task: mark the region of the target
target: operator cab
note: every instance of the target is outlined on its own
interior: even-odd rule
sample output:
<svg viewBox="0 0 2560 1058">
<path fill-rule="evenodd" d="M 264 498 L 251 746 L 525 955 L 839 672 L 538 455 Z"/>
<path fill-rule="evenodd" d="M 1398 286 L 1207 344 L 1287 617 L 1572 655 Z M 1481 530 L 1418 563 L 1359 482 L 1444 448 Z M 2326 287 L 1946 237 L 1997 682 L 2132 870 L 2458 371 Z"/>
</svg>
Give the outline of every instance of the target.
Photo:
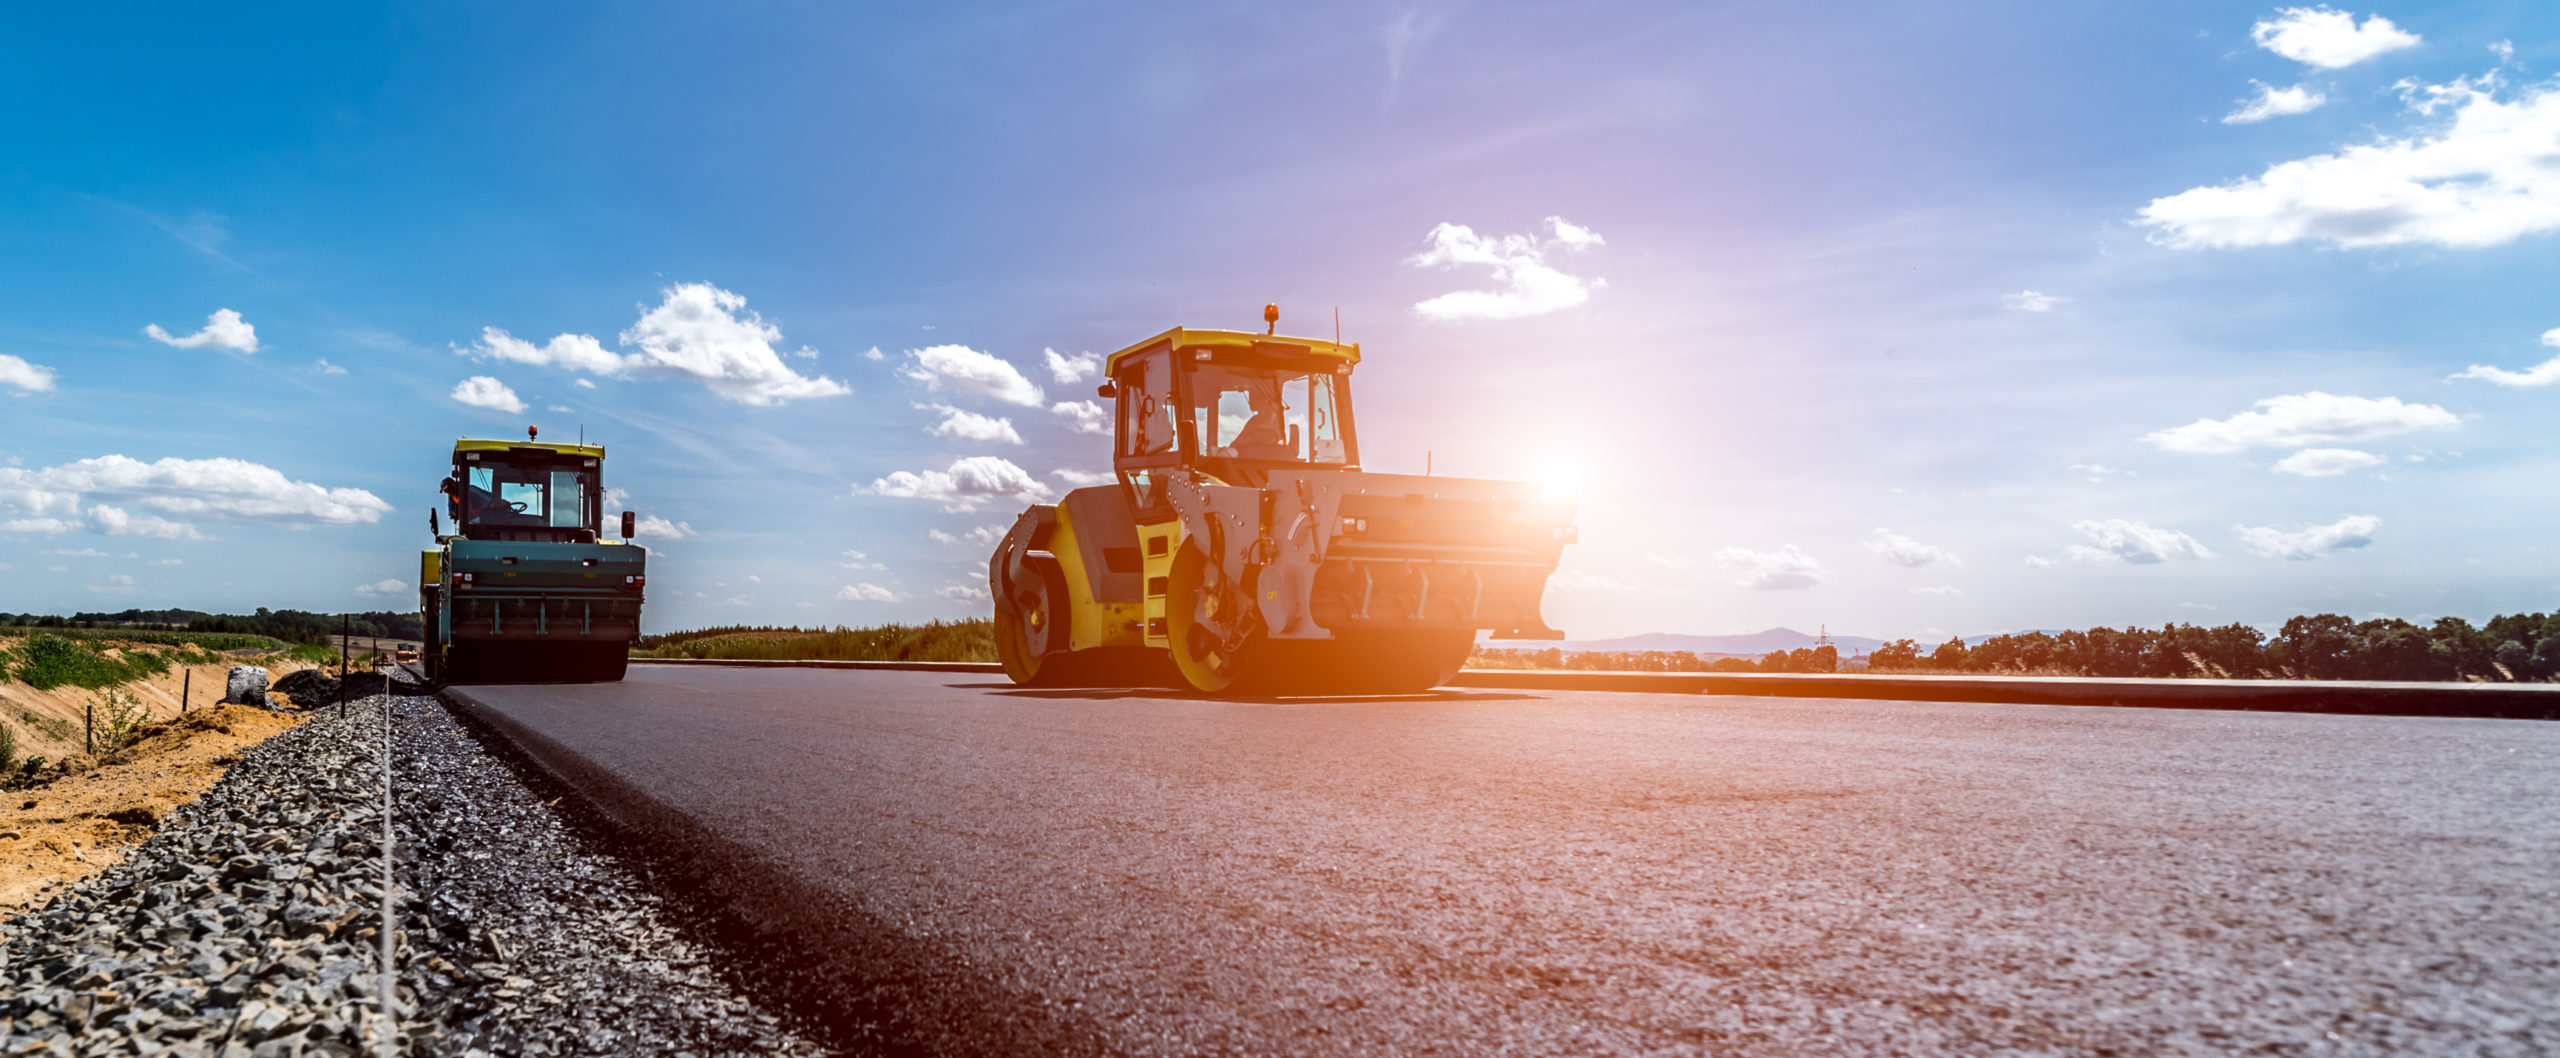
<svg viewBox="0 0 2560 1058">
<path fill-rule="evenodd" d="M 594 543 L 599 542 L 602 446 L 537 443 L 529 439 L 525 442 L 466 440 L 456 445 L 452 475 L 442 483 L 448 515 L 460 535 L 476 540 Z"/>
<path fill-rule="evenodd" d="M 1177 329 L 1113 354 L 1106 363 L 1108 379 L 1099 393 L 1117 400 L 1115 469 L 1140 511 L 1162 506 L 1163 475 L 1175 467 L 1189 467 L 1229 485 L 1264 487 L 1272 471 L 1296 466 L 1359 469 L 1348 381 L 1359 354 L 1357 345 L 1225 331 Z"/>
</svg>

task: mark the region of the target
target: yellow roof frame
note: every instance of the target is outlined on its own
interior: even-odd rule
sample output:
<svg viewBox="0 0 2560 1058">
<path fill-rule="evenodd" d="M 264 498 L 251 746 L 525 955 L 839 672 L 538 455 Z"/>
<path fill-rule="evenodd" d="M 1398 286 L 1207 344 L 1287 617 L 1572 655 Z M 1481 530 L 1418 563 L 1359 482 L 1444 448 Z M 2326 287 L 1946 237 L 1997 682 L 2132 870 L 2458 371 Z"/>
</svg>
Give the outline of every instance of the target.
<svg viewBox="0 0 2560 1058">
<path fill-rule="evenodd" d="M 524 448 L 542 449 L 569 456 L 579 456 L 601 459 L 605 454 L 605 446 L 599 445 L 567 444 L 532 441 L 473 439 L 459 439 L 453 452 L 457 458 L 465 452 L 484 451 L 507 451 Z"/>
<path fill-rule="evenodd" d="M 1111 354 L 1105 361 L 1105 378 L 1116 375 L 1118 366 L 1125 358 L 1157 348 L 1168 347 L 1178 352 L 1187 349 L 1211 349 L 1250 350 L 1258 346 L 1283 347 L 1274 351 L 1334 358 L 1356 365 L 1361 358 L 1358 343 L 1343 343 L 1302 337 L 1254 334 L 1247 332 L 1195 329 L 1176 327 Z"/>
</svg>

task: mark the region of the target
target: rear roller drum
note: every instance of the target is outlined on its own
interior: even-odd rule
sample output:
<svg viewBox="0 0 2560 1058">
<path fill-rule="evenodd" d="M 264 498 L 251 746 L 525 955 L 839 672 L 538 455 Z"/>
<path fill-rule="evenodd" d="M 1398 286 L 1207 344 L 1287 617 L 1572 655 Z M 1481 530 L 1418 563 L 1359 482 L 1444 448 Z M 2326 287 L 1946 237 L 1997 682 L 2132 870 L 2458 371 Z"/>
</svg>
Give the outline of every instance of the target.
<svg viewBox="0 0 2560 1058">
<path fill-rule="evenodd" d="M 1022 564 L 1027 576 L 1014 580 L 1011 590 L 994 602 L 993 629 L 999 660 L 1008 678 L 1019 686 L 1056 686 L 1067 674 L 1059 663 L 1067 657 L 1068 617 L 1063 576 L 1053 563 L 1035 559 Z M 995 561 L 1001 562 L 1004 554 L 1000 551 Z"/>
</svg>

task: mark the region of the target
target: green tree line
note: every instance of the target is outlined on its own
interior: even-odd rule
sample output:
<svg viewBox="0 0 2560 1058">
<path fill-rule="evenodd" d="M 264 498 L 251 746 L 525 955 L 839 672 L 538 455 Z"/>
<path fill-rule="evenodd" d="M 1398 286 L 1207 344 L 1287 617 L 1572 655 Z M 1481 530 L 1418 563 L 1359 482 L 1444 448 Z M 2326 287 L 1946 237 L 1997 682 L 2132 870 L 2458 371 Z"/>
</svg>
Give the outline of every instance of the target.
<svg viewBox="0 0 2560 1058">
<path fill-rule="evenodd" d="M 351 626 L 352 635 L 414 641 L 423 637 L 420 616 L 414 612 L 317 613 L 297 610 L 272 610 L 262 607 L 250 615 L 218 614 L 189 610 L 130 610 L 112 613 L 79 613 L 68 616 L 0 613 L 0 626 L 78 629 L 152 627 L 201 632 L 264 636 L 297 644 L 321 644 Z"/>
<path fill-rule="evenodd" d="M 2332 613 L 2292 617 L 2272 635 L 2242 623 L 2215 627 L 2171 623 L 2157 629 L 2127 627 L 1999 635 L 1970 644 L 1957 637 L 1930 648 L 1907 638 L 1885 644 L 1864 658 L 1867 671 L 1960 674 L 2020 674 L 2103 677 L 2392 680 L 2397 681 L 2539 681 L 2560 677 L 2560 612 L 2496 616 L 2481 627 L 2455 616 L 2420 625 L 2396 617 L 2354 621 Z M 1688 652 L 1589 652 L 1480 650 L 1470 664 L 1476 667 L 1635 671 L 1833 672 L 1845 661 L 1829 646 L 1770 653 L 1760 658 L 1704 657 Z"/>
</svg>

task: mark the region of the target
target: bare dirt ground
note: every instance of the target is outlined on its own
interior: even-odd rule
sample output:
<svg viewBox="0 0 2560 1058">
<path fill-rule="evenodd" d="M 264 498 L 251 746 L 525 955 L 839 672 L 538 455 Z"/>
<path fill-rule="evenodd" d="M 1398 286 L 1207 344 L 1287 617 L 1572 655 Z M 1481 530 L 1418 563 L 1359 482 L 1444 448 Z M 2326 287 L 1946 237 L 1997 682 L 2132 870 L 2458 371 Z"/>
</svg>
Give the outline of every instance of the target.
<svg viewBox="0 0 2560 1058">
<path fill-rule="evenodd" d="M 198 705 L 183 716 L 148 723 L 137 741 L 114 756 L 114 762 L 33 790 L 0 792 L 0 916 L 27 908 L 58 883 L 79 880 L 107 869 L 144 838 L 171 808 L 191 801 L 221 778 L 239 751 L 298 724 L 301 716 L 236 705 L 205 706 L 206 695 L 198 678 Z M 13 696 L 29 692 L 23 685 L 8 685 Z M 167 711 L 176 711 L 173 686 Z"/>
</svg>

